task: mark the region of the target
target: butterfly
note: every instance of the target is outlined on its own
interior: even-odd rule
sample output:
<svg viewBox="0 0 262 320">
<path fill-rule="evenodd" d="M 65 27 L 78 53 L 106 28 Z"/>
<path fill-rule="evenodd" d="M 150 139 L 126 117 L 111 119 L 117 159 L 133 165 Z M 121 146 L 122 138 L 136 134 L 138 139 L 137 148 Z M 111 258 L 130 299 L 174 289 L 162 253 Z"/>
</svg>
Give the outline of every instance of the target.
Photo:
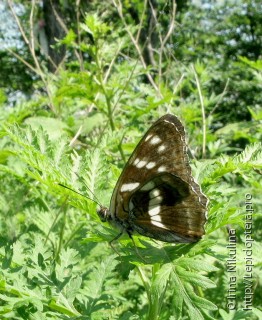
<svg viewBox="0 0 262 320">
<path fill-rule="evenodd" d="M 121 232 L 117 238 L 125 231 L 131 238 L 134 232 L 154 239 L 172 243 L 189 243 L 199 241 L 205 232 L 204 225 L 207 219 L 206 215 L 208 199 L 201 191 L 200 187 L 192 176 L 188 158 L 184 127 L 177 117 L 167 113 L 153 124 L 140 141 L 130 157 L 119 178 L 113 192 L 109 209 L 105 207 L 99 207 L 98 214 L 102 222 L 108 222 L 120 228 Z"/>
</svg>

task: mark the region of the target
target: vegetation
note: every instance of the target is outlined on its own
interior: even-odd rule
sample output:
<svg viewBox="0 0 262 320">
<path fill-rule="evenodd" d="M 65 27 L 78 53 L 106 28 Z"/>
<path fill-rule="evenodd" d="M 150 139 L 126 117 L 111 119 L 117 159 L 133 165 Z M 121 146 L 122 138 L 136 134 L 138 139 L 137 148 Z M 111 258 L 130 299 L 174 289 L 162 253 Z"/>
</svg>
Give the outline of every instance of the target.
<svg viewBox="0 0 262 320">
<path fill-rule="evenodd" d="M 14 3 L 10 0 L 2 7 L 3 25 L 0 30 L 1 48 L 0 101 L 1 105 L 0 124 L 0 262 L 0 319 L 171 319 L 261 319 L 261 262 L 259 250 L 261 235 L 261 160 L 261 41 L 261 1 L 190 2 L 186 1 L 130 1 L 52 2 Z M 191 165 L 195 176 L 210 201 L 206 234 L 198 244 L 167 244 L 136 235 L 133 243 L 126 234 L 110 245 L 108 244 L 119 232 L 107 224 L 101 223 L 96 213 L 96 204 L 88 198 L 96 197 L 104 205 L 108 205 L 115 184 L 125 163 L 141 137 L 150 124 L 166 113 L 176 114 L 185 125 L 192 158 Z M 247 201 L 253 209 L 252 218 L 252 309 L 244 310 L 246 262 L 246 226 Z M 236 230 L 237 247 L 236 258 L 236 273 L 228 273 L 229 229 Z M 228 289 L 231 275 L 235 275 L 235 307 L 229 311 Z M 15 32 L 13 36 L 8 30 L 9 20 Z M 67 186 L 79 193 L 62 188 L 60 184 Z"/>
</svg>

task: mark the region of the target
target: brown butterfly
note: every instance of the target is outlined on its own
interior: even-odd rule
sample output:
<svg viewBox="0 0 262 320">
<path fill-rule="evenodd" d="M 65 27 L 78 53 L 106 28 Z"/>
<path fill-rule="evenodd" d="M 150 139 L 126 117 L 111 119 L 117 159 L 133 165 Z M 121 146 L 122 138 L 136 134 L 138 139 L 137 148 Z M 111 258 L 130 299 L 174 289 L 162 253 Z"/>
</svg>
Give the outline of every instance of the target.
<svg viewBox="0 0 262 320">
<path fill-rule="evenodd" d="M 120 176 L 113 192 L 109 209 L 102 207 L 97 211 L 102 222 L 107 221 L 119 227 L 121 232 L 117 238 L 125 231 L 131 237 L 135 231 L 142 235 L 155 239 L 167 242 L 189 243 L 198 241 L 204 233 L 204 225 L 206 221 L 206 215 L 208 199 L 201 191 L 200 187 L 192 177 L 187 152 L 184 127 L 175 115 L 167 114 L 153 124 L 146 133 L 137 146 L 128 161 Z"/>
</svg>

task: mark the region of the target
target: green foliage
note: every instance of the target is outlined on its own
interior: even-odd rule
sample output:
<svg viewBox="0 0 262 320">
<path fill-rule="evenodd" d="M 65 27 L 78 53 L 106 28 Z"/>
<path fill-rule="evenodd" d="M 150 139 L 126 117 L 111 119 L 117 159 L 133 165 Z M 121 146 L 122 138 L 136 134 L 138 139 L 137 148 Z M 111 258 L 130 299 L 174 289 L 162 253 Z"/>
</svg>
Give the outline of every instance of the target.
<svg viewBox="0 0 262 320">
<path fill-rule="evenodd" d="M 13 222 L 15 227 L 12 231 L 12 236 L 2 235 L 1 255 L 2 259 L 2 298 L 5 302 L 1 311 L 2 315 L 17 317 L 21 312 L 24 318 L 30 314 L 36 320 L 41 313 L 44 318 L 58 318 L 63 315 L 68 317 L 84 315 L 102 319 L 102 311 L 109 308 L 113 318 L 125 313 L 131 303 L 133 312 L 148 319 L 157 319 L 161 313 L 165 319 L 174 314 L 180 318 L 186 309 L 190 318 L 202 319 L 211 318 L 210 310 L 216 310 L 216 306 L 203 295 L 202 291 L 216 286 L 206 275 L 214 272 L 218 270 L 204 260 L 203 253 L 218 258 L 210 249 L 212 242 L 204 240 L 195 245 L 161 245 L 135 236 L 138 254 L 129 238 L 120 239 L 117 247 L 120 257 L 116 257 L 111 249 L 105 246 L 105 241 L 111 240 L 117 233 L 113 230 L 101 224 L 95 214 L 93 204 L 77 194 L 63 189 L 57 183 L 63 183 L 75 190 L 82 190 L 81 182 L 74 173 L 81 177 L 94 193 L 98 195 L 102 193 L 103 177 L 107 174 L 105 170 L 105 161 L 100 148 L 81 157 L 67 148 L 64 139 L 51 140 L 41 127 L 37 132 L 27 126 L 24 130 L 14 126 L 6 129 L 13 147 L 12 155 L 20 165 L 6 167 L 2 164 L 1 169 L 3 175 L 8 174 L 12 184 L 22 183 L 29 199 L 24 203 L 20 213 L 11 211 L 12 217 L 5 216 L 6 224 Z M 233 196 L 237 192 L 230 180 L 219 188 L 218 183 L 221 178 L 237 172 L 241 176 L 250 175 L 250 180 L 247 187 L 254 196 L 257 188 L 250 172 L 250 168 L 261 169 L 261 146 L 257 144 L 249 147 L 240 154 L 230 159 L 229 157 L 205 164 L 205 178 L 202 183 L 207 189 L 211 203 L 207 227 L 207 233 L 211 235 L 217 230 L 229 223 L 238 224 L 242 222 L 241 213 L 236 211 Z M 133 280 L 137 287 L 143 308 L 139 308 L 139 300 L 131 302 L 123 300 L 122 295 L 134 286 Z M 119 287 L 122 268 L 128 269 L 129 280 L 125 279 L 126 285 Z M 142 285 L 148 298 L 148 309 L 142 295 Z M 127 267 L 130 263 L 137 267 L 132 271 Z M 88 236 L 82 245 L 81 241 L 87 232 Z M 7 198 L 11 189 L 7 188 L 5 193 Z M 152 271 L 145 266 L 145 261 L 148 266 L 152 266 Z M 68 203 L 72 206 L 69 210 Z"/>
<path fill-rule="evenodd" d="M 1 90 L 0 141 L 0 264 L 0 319 L 171 319 L 261 319 L 261 266 L 258 240 L 261 239 L 261 204 L 258 199 L 261 193 L 261 113 L 257 102 L 261 100 L 261 62 L 256 54 L 251 56 L 250 49 L 260 46 L 256 41 L 259 31 L 255 31 L 252 44 L 246 36 L 235 47 L 230 41 L 233 32 L 236 39 L 236 26 L 245 26 L 246 35 L 251 25 L 258 24 L 241 14 L 241 9 L 230 4 L 226 7 L 215 6 L 210 10 L 188 4 L 178 5 L 177 18 L 182 22 L 169 34 L 172 18 L 170 3 L 159 0 L 157 22 L 152 30 L 149 21 L 151 11 L 139 1 L 113 2 L 119 6 L 93 1 L 88 14 L 72 22 L 66 36 L 57 45 L 66 45 L 67 56 L 53 75 L 46 70 L 47 61 L 31 54 L 29 60 L 26 53 L 21 61 L 30 61 L 27 74 L 35 73 L 30 99 L 19 99 L 12 109 L 9 104 L 11 97 L 5 94 L 11 90 Z M 149 125 L 160 116 L 168 112 L 177 114 L 183 121 L 187 130 L 191 154 L 202 161 L 191 160 L 193 172 L 210 201 L 205 238 L 195 244 L 167 244 L 134 234 L 134 243 L 125 234 L 109 246 L 109 242 L 118 235 L 118 230 L 100 221 L 96 213 L 96 202 L 108 206 L 113 189 L 126 160 Z M 245 194 L 252 194 L 253 216 L 253 287 L 254 295 L 252 311 L 243 311 L 245 256 L 244 256 Z M 229 227 L 237 229 L 237 259 L 236 310 L 229 312 L 227 302 L 229 273 L 226 266 L 228 255 L 228 232 Z M 145 64 L 147 58 L 139 48 L 146 47 L 138 41 L 150 39 L 152 64 Z M 24 93 L 28 92 L 28 82 L 23 90 L 22 75 L 14 73 L 14 89 L 19 88 Z M 249 1 L 246 11 L 253 14 L 258 3 L 254 0 L 254 8 Z M 4 51 L 4 59 L 10 59 Z M 151 37 L 146 39 L 146 30 Z M 213 28 L 206 27 L 212 23 Z"/>
</svg>

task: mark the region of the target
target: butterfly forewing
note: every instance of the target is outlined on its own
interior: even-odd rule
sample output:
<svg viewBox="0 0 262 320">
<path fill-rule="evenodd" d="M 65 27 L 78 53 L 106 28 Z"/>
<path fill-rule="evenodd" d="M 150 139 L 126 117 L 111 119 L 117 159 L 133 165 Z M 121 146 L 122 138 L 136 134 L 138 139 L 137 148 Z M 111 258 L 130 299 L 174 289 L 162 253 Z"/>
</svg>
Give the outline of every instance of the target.
<svg viewBox="0 0 262 320">
<path fill-rule="evenodd" d="M 169 242 L 190 242 L 197 241 L 204 233 L 204 228 L 207 200 L 206 196 L 202 193 L 199 186 L 194 180 L 191 174 L 191 170 L 188 160 L 184 129 L 177 117 L 167 114 L 154 123 L 141 140 L 128 161 L 118 181 L 113 193 L 109 211 L 112 219 L 130 232 L 134 230 L 149 237 Z"/>
</svg>

